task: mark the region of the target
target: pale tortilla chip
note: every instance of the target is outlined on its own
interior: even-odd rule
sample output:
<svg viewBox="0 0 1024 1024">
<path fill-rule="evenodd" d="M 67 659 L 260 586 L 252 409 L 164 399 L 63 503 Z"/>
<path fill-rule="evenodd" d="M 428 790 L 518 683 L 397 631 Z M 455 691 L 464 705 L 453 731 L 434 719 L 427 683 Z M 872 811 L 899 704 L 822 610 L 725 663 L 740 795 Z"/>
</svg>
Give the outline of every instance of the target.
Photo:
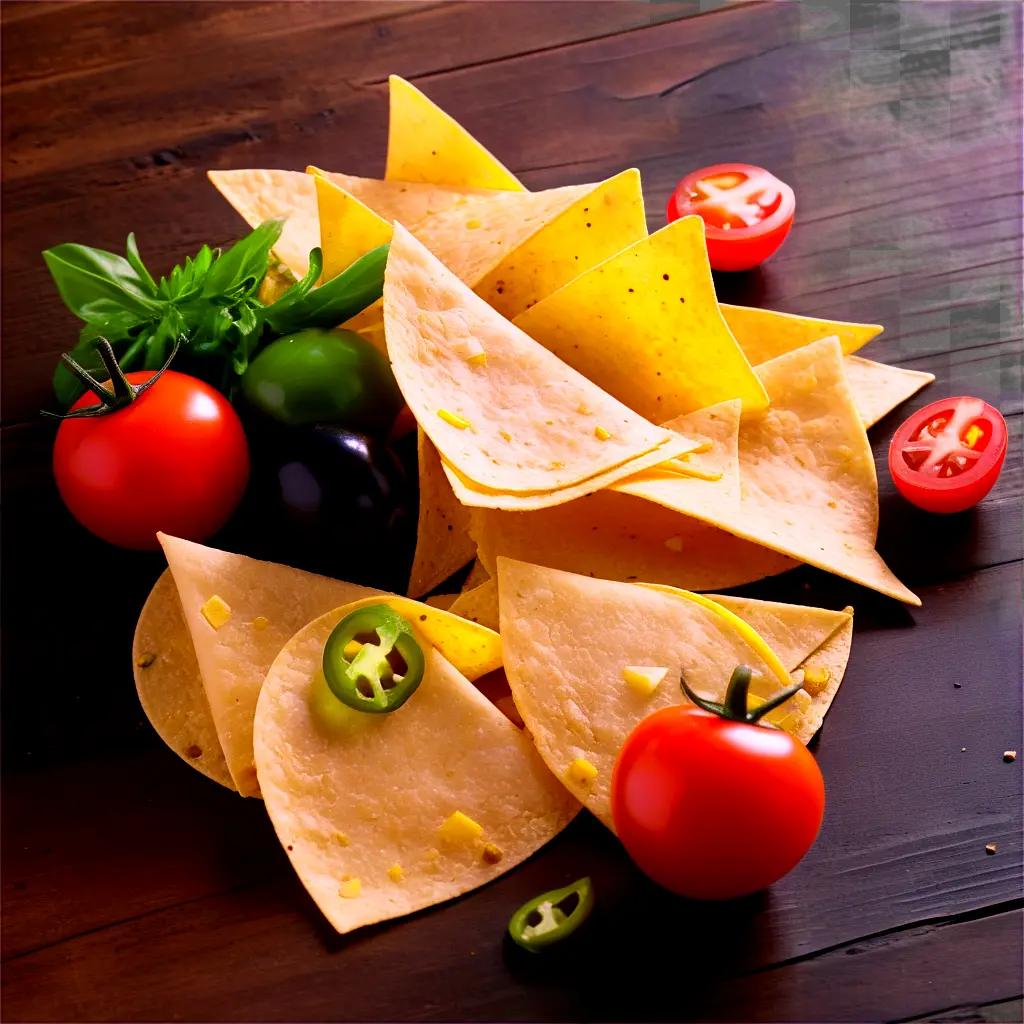
<svg viewBox="0 0 1024 1024">
<path fill-rule="evenodd" d="M 482 564 L 478 559 L 474 559 L 470 571 L 465 580 L 461 589 L 463 593 L 478 586 L 484 582 L 490 579 L 490 575 Z"/>
<path fill-rule="evenodd" d="M 741 399 L 745 411 L 755 413 L 767 407 L 765 390 L 719 311 L 704 239 L 704 223 L 699 216 L 680 218 L 576 277 L 516 318 L 517 326 L 604 389 L 644 417 L 661 422 L 725 400 Z"/>
<path fill-rule="evenodd" d="M 698 501 L 683 485 L 673 491 L 670 480 L 648 487 L 643 473 L 614 487 L 702 521 L 735 535 L 863 585 L 909 604 L 920 605 L 920 600 L 894 576 L 874 549 L 878 520 L 878 494 L 873 455 L 847 383 L 839 344 L 833 337 L 800 348 L 757 367 L 773 405 L 761 418 L 742 423 L 739 436 L 741 501 L 718 500 L 711 484 Z"/>
<path fill-rule="evenodd" d="M 846 376 L 858 411 L 866 427 L 871 427 L 899 405 L 935 379 L 935 374 L 891 366 L 856 356 L 847 356 L 844 361 Z"/>
<path fill-rule="evenodd" d="M 208 171 L 208 179 L 252 228 L 270 218 L 286 218 L 285 228 L 274 249 L 280 260 L 298 277 L 303 277 L 308 269 L 308 253 L 321 243 L 314 174 L 285 170 L 256 169 Z M 488 192 L 414 183 L 381 181 L 310 168 L 313 172 L 343 189 L 387 222 L 398 221 L 411 225 L 468 201 L 470 197 L 494 195 Z"/>
<path fill-rule="evenodd" d="M 494 630 L 499 631 L 499 607 L 497 579 L 491 577 L 473 587 L 465 590 L 459 594 L 448 610 L 465 618 Z"/>
<path fill-rule="evenodd" d="M 212 715 L 232 779 L 242 796 L 259 795 L 252 757 L 252 728 L 258 694 L 268 668 L 289 638 L 305 624 L 333 607 L 380 592 L 279 565 L 260 561 L 159 534 L 179 594 Z M 216 630 L 202 614 L 203 605 L 216 594 L 230 608 L 230 619 Z"/>
<path fill-rule="evenodd" d="M 395 74 L 389 77 L 390 112 L 386 172 L 386 179 L 470 187 L 524 191 L 524 187 L 515 176 L 459 124 L 410 83 Z"/>
<path fill-rule="evenodd" d="M 837 337 L 845 354 L 854 352 L 883 332 L 883 327 L 876 325 L 837 321 L 802 316 L 749 307 L 721 304 L 720 309 L 730 329 L 751 363 L 755 365 L 829 336 Z"/>
<path fill-rule="evenodd" d="M 539 512 L 474 510 L 471 528 L 482 564 L 493 574 L 499 554 L 599 578 L 657 582 L 700 591 L 730 588 L 791 569 L 798 563 L 778 553 L 747 542 L 656 504 L 641 504 L 626 493 L 616 493 L 641 480 L 645 493 L 687 498 L 695 504 L 738 505 L 740 499 L 738 445 L 740 403 L 734 400 L 677 418 L 665 425 L 709 446 L 615 484 L 613 490 L 601 490 Z M 684 468 L 704 476 L 684 476 Z"/>
<path fill-rule="evenodd" d="M 625 477 L 633 460 L 663 446 L 667 451 L 680 437 L 643 420 L 525 335 L 477 296 L 406 230 L 396 225 L 385 277 L 384 304 L 388 350 L 397 381 L 414 415 L 445 461 L 465 479 L 478 487 L 513 494 L 550 492 L 590 479 L 619 467 Z"/>
<path fill-rule="evenodd" d="M 428 649 L 424 679 L 409 701 L 390 715 L 364 715 L 333 699 L 320 671 L 323 647 L 330 631 L 349 609 L 340 608 L 312 622 L 288 643 L 270 669 L 256 710 L 255 747 L 258 777 L 273 825 L 300 879 L 334 928 L 340 933 L 423 909 L 474 889 L 514 867 L 564 828 L 579 807 L 549 773 L 529 739 L 435 651 Z M 457 811 L 483 827 L 479 838 L 454 842 L 441 837 L 438 828 Z M 484 856 L 485 843 L 496 847 L 498 860 Z"/>
<path fill-rule="evenodd" d="M 517 247 L 475 285 L 475 290 L 506 317 L 515 317 L 580 274 L 646 236 L 647 230 L 639 171 L 631 168 L 595 186 L 588 186 L 586 192 Z"/>
<path fill-rule="evenodd" d="M 459 595 L 455 593 L 439 594 L 430 596 L 424 599 L 424 603 L 433 608 L 449 611 Z"/>
<path fill-rule="evenodd" d="M 749 664 L 758 677 L 767 674 L 767 667 L 739 631 L 718 615 L 680 596 L 660 590 L 588 578 L 503 559 L 499 563 L 500 614 L 506 672 L 517 707 L 546 764 L 599 819 L 612 828 L 609 798 L 612 770 L 623 741 L 641 720 L 662 707 L 686 703 L 678 684 L 681 671 L 697 694 L 721 702 L 732 670 L 739 664 Z M 628 685 L 622 671 L 628 666 L 666 668 L 665 676 L 652 694 L 641 695 Z M 803 629 L 799 624 L 783 633 L 792 642 L 786 653 L 790 663 L 814 657 L 819 649 L 805 650 L 795 640 L 804 632 L 808 643 L 835 635 L 824 628 Z M 804 731 L 818 712 L 807 694 L 784 703 L 783 710 L 800 705 L 800 715 L 782 722 Z M 590 763 L 598 772 L 590 782 L 581 782 L 567 771 L 576 758 Z M 791 615 L 798 624 L 799 608 L 785 614 L 778 605 L 763 620 Z M 779 688 L 775 681 L 762 688 L 762 697 Z M 833 612 L 841 630 L 850 617 Z M 820 621 L 820 610 L 812 609 L 809 617 Z"/>
<path fill-rule="evenodd" d="M 165 570 L 156 582 L 145 603 L 135 630 L 132 654 L 136 687 L 142 708 L 161 739 L 188 764 L 213 780 L 230 789 L 235 789 L 218 737 L 204 689 L 192 641 L 175 584 L 169 570 Z"/>
<path fill-rule="evenodd" d="M 408 590 L 409 596 L 418 597 L 439 585 L 464 566 L 475 556 L 475 544 L 469 535 L 470 513 L 456 497 L 442 467 L 437 450 L 422 430 L 418 428 L 417 443 L 419 490 L 419 505 L 416 546 Z"/>
</svg>

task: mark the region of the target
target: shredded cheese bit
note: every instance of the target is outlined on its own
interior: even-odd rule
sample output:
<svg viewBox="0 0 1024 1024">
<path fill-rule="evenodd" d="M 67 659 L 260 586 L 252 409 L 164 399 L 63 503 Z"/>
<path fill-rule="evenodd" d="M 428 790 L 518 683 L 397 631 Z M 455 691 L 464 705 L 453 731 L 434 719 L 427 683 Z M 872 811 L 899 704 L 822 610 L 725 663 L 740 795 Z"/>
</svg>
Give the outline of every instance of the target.
<svg viewBox="0 0 1024 1024">
<path fill-rule="evenodd" d="M 669 538 L 664 541 L 664 546 L 668 549 L 674 552 L 681 552 L 683 549 L 683 542 L 681 537 L 675 536 Z"/>
<path fill-rule="evenodd" d="M 972 424 L 965 433 L 964 442 L 967 447 L 973 449 L 982 436 L 984 436 L 984 431 L 976 424 Z"/>
<path fill-rule="evenodd" d="M 591 411 L 585 402 L 581 402 L 577 408 L 577 412 L 582 415 L 590 415 Z"/>
<path fill-rule="evenodd" d="M 336 830 L 334 838 L 336 842 L 341 846 L 346 847 L 350 845 L 350 839 L 342 832 Z"/>
<path fill-rule="evenodd" d="M 481 225 L 480 219 L 472 218 L 466 221 L 466 225 L 467 229 L 478 229 Z"/>
<path fill-rule="evenodd" d="M 1004 762 L 1010 763 L 1015 761 L 1017 756 L 1017 750 L 1007 750 L 1003 752 L 1003 758 Z"/>
<path fill-rule="evenodd" d="M 478 367 L 482 367 L 487 365 L 487 353 L 482 351 L 471 356 L 466 360 L 471 366 Z"/>
<path fill-rule="evenodd" d="M 625 666 L 622 672 L 624 681 L 637 693 L 642 696 L 649 696 L 656 690 L 667 674 L 667 667 Z"/>
<path fill-rule="evenodd" d="M 612 436 L 610 432 L 603 427 L 599 425 L 595 427 L 594 433 L 597 438 L 602 441 L 607 440 Z"/>
<path fill-rule="evenodd" d="M 446 409 L 439 409 L 437 414 L 443 421 L 460 430 L 469 428 L 471 424 L 469 420 L 456 413 L 454 413 Z"/>
<path fill-rule="evenodd" d="M 593 764 L 582 758 L 575 758 L 568 767 L 567 774 L 569 779 L 580 784 L 585 784 L 593 781 L 598 776 L 598 770 Z"/>
<path fill-rule="evenodd" d="M 232 614 L 230 606 L 218 595 L 214 594 L 201 607 L 200 611 L 211 627 L 217 630 L 224 626 L 230 619 Z"/>
<path fill-rule="evenodd" d="M 692 455 L 705 453 L 712 450 L 714 446 L 713 442 L 709 440 L 705 440 L 700 444 L 689 452 L 678 457 L 684 459 L 685 459 Z"/>
<path fill-rule="evenodd" d="M 482 826 L 462 812 L 457 810 L 446 819 L 438 829 L 438 833 L 441 839 L 448 842 L 459 843 L 469 842 L 478 839 L 483 833 Z"/>
<path fill-rule="evenodd" d="M 512 438 L 512 435 L 506 431 L 502 430 L 498 432 L 500 437 L 507 442 L 511 442 Z"/>
<path fill-rule="evenodd" d="M 268 627 L 270 621 L 264 616 L 260 615 L 255 617 L 252 623 L 253 630 L 262 631 Z"/>
<path fill-rule="evenodd" d="M 503 851 L 495 844 L 491 843 L 487 843 L 482 850 L 482 859 L 489 864 L 496 864 L 500 862 L 503 857 Z"/>
<path fill-rule="evenodd" d="M 361 880 L 357 877 L 352 877 L 344 876 L 338 891 L 340 896 L 346 899 L 354 899 L 359 897 L 362 891 Z"/>
<path fill-rule="evenodd" d="M 404 881 L 405 876 L 401 865 L 396 863 L 387 869 L 387 874 L 391 881 L 398 883 Z"/>
<path fill-rule="evenodd" d="M 808 665 L 804 667 L 803 680 L 804 687 L 812 696 L 819 694 L 831 678 L 831 671 L 826 667 L 816 667 Z"/>
</svg>

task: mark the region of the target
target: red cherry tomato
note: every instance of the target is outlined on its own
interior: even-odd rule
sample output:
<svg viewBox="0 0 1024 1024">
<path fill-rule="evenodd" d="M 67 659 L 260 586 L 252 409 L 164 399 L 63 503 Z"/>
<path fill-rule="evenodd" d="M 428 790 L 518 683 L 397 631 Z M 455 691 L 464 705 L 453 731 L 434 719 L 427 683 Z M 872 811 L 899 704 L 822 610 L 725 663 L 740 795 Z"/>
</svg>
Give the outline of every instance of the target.
<svg viewBox="0 0 1024 1024">
<path fill-rule="evenodd" d="M 1005 422 L 997 409 L 980 399 L 962 396 L 934 402 L 916 412 L 898 428 L 890 445 L 888 458 L 890 473 L 898 489 L 905 498 L 924 510 L 940 513 L 954 513 L 973 507 L 989 493 L 1001 472 L 1007 449 L 1007 432 Z"/>
<path fill-rule="evenodd" d="M 158 546 L 155 534 L 159 530 L 192 540 L 205 540 L 225 523 L 243 495 L 249 472 L 248 448 L 240 419 L 225 398 L 204 382 L 168 369 L 156 383 L 125 407 L 100 417 L 63 420 L 57 433 L 52 463 L 58 488 L 68 509 L 81 524 L 105 541 L 127 548 L 150 549 Z M 132 385 L 142 384 L 153 376 L 152 370 L 125 374 Z M 86 393 L 72 407 L 72 411 L 99 403 L 94 395 Z"/>
<path fill-rule="evenodd" d="M 612 778 L 612 811 L 616 831 L 633 860 L 653 880 L 678 894 L 698 899 L 728 899 L 751 893 L 772 884 L 795 866 L 815 841 L 824 815 L 824 782 L 815 760 L 798 740 L 778 729 L 728 720 L 686 704 L 657 711 L 639 724 L 629 736 L 618 757 Z"/>
<path fill-rule="evenodd" d="M 723 271 L 746 270 L 758 266 L 778 250 L 791 229 L 795 211 L 795 197 L 792 188 L 762 168 L 742 163 L 717 164 L 692 172 L 680 181 L 668 202 L 667 213 L 669 221 L 694 213 L 704 219 L 707 249 L 712 269 Z"/>
</svg>

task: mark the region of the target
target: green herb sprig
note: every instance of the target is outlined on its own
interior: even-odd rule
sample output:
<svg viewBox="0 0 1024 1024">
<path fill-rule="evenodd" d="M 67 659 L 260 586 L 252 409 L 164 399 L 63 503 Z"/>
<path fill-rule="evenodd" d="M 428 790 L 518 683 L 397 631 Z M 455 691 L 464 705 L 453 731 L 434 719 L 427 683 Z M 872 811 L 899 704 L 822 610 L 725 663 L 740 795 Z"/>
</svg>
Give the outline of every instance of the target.
<svg viewBox="0 0 1024 1024">
<path fill-rule="evenodd" d="M 316 287 L 323 268 L 321 250 L 311 251 L 309 272 L 269 306 L 260 301 L 258 293 L 269 266 L 271 250 L 281 234 L 284 221 L 270 219 L 222 253 L 206 245 L 157 282 L 142 261 L 133 233 L 128 236 L 125 256 L 73 243 L 57 245 L 42 254 L 65 305 L 85 323 L 70 357 L 88 373 L 103 375 L 104 365 L 96 346 L 99 338 L 108 339 L 124 371 L 162 368 L 175 344 L 182 346 L 182 365 L 229 395 L 256 351 L 273 338 L 306 327 L 335 327 L 381 297 L 388 245 L 370 251 L 329 282 Z M 54 371 L 53 386 L 58 403 L 67 408 L 84 391 L 81 381 L 62 361 Z"/>
</svg>

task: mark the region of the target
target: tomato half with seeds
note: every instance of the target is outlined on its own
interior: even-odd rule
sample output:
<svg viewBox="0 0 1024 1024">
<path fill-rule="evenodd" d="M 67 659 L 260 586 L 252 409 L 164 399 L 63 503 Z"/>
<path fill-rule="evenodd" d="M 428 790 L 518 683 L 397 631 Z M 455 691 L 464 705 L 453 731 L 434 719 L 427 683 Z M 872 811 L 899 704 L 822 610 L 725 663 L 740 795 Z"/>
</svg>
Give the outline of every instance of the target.
<svg viewBox="0 0 1024 1024">
<path fill-rule="evenodd" d="M 990 492 L 1001 472 L 1007 449 L 1007 431 L 1005 421 L 997 409 L 981 399 L 965 396 L 935 401 L 913 414 L 897 430 L 890 445 L 888 458 L 890 473 L 900 493 L 913 504 L 927 511 L 939 513 L 955 513 L 973 507 Z"/>
<path fill-rule="evenodd" d="M 696 170 L 682 179 L 668 201 L 667 214 L 669 222 L 694 213 L 704 219 L 707 249 L 712 268 L 721 271 L 737 271 L 751 269 L 761 264 L 779 249 L 791 229 L 795 212 L 795 196 L 792 188 L 763 168 L 743 163 L 723 163 Z"/>
</svg>

